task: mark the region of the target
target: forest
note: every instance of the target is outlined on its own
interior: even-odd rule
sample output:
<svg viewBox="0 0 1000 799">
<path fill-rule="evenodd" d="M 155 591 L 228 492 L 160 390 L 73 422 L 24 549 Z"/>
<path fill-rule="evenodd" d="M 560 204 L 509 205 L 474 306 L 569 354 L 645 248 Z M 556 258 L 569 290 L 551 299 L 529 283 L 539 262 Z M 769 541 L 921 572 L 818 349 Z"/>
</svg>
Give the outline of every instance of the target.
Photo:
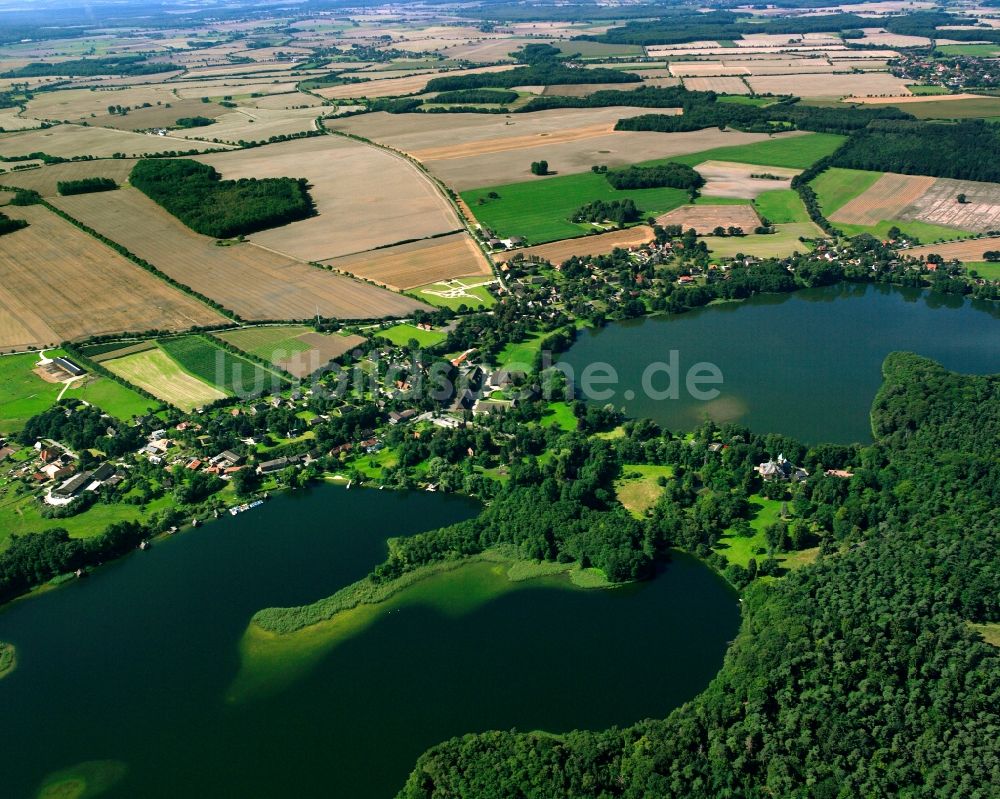
<svg viewBox="0 0 1000 799">
<path fill-rule="evenodd" d="M 673 162 L 649 167 L 632 166 L 619 170 L 610 170 L 606 172 L 607 181 L 616 189 L 639 189 L 663 187 L 681 188 L 690 190 L 700 188 L 705 182 L 701 175 L 690 166 Z"/>
<path fill-rule="evenodd" d="M 491 89 L 468 89 L 442 92 L 432 99 L 434 103 L 439 104 L 473 105 L 478 104 L 508 104 L 516 101 L 519 96 L 517 92 Z"/>
<path fill-rule="evenodd" d="M 852 478 L 811 480 L 794 499 L 795 510 L 825 529 L 817 563 L 774 582 L 754 580 L 744 592 L 744 622 L 721 671 L 706 691 L 665 718 L 600 732 L 579 731 L 560 736 L 512 731 L 468 735 L 442 743 L 423 754 L 399 796 L 403 799 L 492 796 L 575 797 L 646 797 L 795 796 L 831 799 L 850 796 L 991 797 L 1000 789 L 1000 755 L 994 746 L 1000 703 L 1000 652 L 983 641 L 967 624 L 1000 619 L 1000 566 L 995 555 L 1000 539 L 1000 466 L 993 447 L 1000 434 L 1000 378 L 956 375 L 916 355 L 896 353 L 884 363 L 884 382 L 873 407 L 874 446 L 854 451 L 840 449 L 812 454 L 827 465 L 838 460 L 851 464 Z M 671 543 L 697 517 L 684 509 L 690 498 L 675 492 L 662 499 L 642 540 L 644 547 Z M 741 446 L 728 458 L 754 457 Z M 799 457 L 786 440 L 770 442 Z"/>
<path fill-rule="evenodd" d="M 211 166 L 187 159 L 143 159 L 137 162 L 131 173 L 130 180 L 133 185 L 196 232 L 217 238 L 230 238 L 293 222 L 313 215 L 314 209 L 305 179 L 281 178 L 226 180 Z"/>
<path fill-rule="evenodd" d="M 832 165 L 847 168 L 988 182 L 1000 182 L 1000 131 L 993 124 L 980 120 L 970 120 L 952 124 L 909 121 L 877 121 L 850 138 L 833 156 Z"/>
<path fill-rule="evenodd" d="M 113 179 L 104 177 L 91 177 L 74 180 L 62 181 L 57 182 L 57 190 L 59 194 L 65 196 L 113 190 L 119 188 Z"/>
<path fill-rule="evenodd" d="M 150 62 L 145 55 L 127 55 L 123 56 L 109 56 L 93 58 L 67 60 L 56 63 L 34 62 L 2 74 L 2 78 L 16 79 L 49 76 L 82 76 L 86 77 L 112 74 L 131 76 L 154 74 L 178 70 L 178 66 L 168 62 Z"/>
</svg>

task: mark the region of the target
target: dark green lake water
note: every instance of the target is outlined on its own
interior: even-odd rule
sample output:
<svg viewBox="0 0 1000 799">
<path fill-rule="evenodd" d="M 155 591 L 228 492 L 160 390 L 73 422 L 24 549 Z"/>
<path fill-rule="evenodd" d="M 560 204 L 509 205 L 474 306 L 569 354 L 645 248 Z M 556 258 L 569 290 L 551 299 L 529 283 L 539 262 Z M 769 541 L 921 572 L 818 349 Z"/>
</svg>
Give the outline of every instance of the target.
<svg viewBox="0 0 1000 799">
<path fill-rule="evenodd" d="M 1000 372 L 1000 312 L 997 305 L 891 286 L 846 284 L 785 294 L 757 296 L 745 302 L 718 304 L 684 314 L 610 324 L 605 329 L 584 331 L 564 358 L 578 377 L 589 363 L 604 362 L 614 366 L 620 378 L 613 397 L 597 404 L 612 403 L 634 418 L 651 418 L 672 430 L 690 430 L 708 416 L 719 421 L 737 421 L 761 432 L 782 432 L 806 442 L 871 442 L 869 409 L 881 382 L 881 364 L 891 351 L 905 350 L 932 358 L 953 371 L 982 374 Z M 652 399 L 642 390 L 642 376 L 650 362 L 667 361 L 671 350 L 677 350 L 681 388 L 679 399 Z M 723 376 L 720 395 L 712 401 L 695 400 L 682 388 L 688 368 L 701 361 L 717 364 Z M 658 375 L 651 383 L 656 390 L 665 390 L 670 378 Z"/>
<path fill-rule="evenodd" d="M 547 729 L 598 728 L 663 715 L 704 688 L 720 666 L 725 647 L 738 628 L 737 598 L 717 577 L 695 561 L 679 555 L 655 581 L 610 591 L 570 590 L 543 585 L 511 591 L 465 615 L 451 615 L 420 606 L 397 609 L 328 653 L 311 672 L 277 694 L 235 705 L 224 700 L 239 666 L 238 644 L 252 613 L 262 607 L 308 603 L 362 576 L 385 555 L 385 536 L 407 534 L 463 519 L 478 512 L 473 501 L 439 494 L 322 488 L 273 499 L 261 508 L 167 540 L 62 588 L 10 606 L 0 614 L 0 638 L 18 646 L 19 668 L 0 683 L 0 794 L 6 799 L 35 796 L 45 776 L 87 761 L 118 762 L 102 771 L 126 774 L 105 796 L 147 798 L 389 797 L 400 787 L 417 756 L 430 745 L 453 735 L 495 728 Z"/>
</svg>

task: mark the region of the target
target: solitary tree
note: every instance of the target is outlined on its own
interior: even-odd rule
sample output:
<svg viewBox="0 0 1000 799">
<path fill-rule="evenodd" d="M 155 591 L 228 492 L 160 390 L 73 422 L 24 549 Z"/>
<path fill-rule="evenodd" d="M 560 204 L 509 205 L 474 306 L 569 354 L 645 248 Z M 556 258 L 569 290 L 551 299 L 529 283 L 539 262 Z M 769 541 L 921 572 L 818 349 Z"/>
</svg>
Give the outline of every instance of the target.
<svg viewBox="0 0 1000 799">
<path fill-rule="evenodd" d="M 548 163 L 544 160 L 531 162 L 531 172 L 535 175 L 544 175 L 548 174 Z"/>
<path fill-rule="evenodd" d="M 957 201 L 959 204 L 963 204 L 967 203 L 967 199 L 966 194 L 962 193 L 961 193 L 957 195 Z"/>
</svg>

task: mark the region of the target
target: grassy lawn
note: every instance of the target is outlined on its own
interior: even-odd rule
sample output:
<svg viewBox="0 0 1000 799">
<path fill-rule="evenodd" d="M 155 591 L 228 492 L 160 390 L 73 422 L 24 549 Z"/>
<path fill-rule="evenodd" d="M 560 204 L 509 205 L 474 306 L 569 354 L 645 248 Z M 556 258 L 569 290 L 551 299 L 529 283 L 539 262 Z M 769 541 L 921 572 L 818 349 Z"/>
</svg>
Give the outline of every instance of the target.
<svg viewBox="0 0 1000 799">
<path fill-rule="evenodd" d="M 714 258 L 731 258 L 740 253 L 762 257 L 784 257 L 796 252 L 806 252 L 809 248 L 798 239 L 801 237 L 812 238 L 823 234 L 812 222 L 777 225 L 775 234 L 752 234 L 740 237 L 723 237 L 707 236 L 702 238 Z"/>
<path fill-rule="evenodd" d="M 578 421 L 574 414 L 570 405 L 564 402 L 553 402 L 548 405 L 541 422 L 542 427 L 558 427 L 565 431 L 572 431 L 577 429 L 578 425 Z"/>
<path fill-rule="evenodd" d="M 753 205 L 761 216 L 769 220 L 772 224 L 807 223 L 811 221 L 797 192 L 791 189 L 765 191 L 753 201 Z"/>
<path fill-rule="evenodd" d="M 98 377 L 93 380 L 85 380 L 73 384 L 63 397 L 80 399 L 98 407 L 112 416 L 126 421 L 131 420 L 133 416 L 141 416 L 159 407 L 161 403 L 145 397 L 131 389 L 105 377 Z"/>
<path fill-rule="evenodd" d="M 664 489 L 658 482 L 660 477 L 669 478 L 673 476 L 673 467 L 668 465 L 642 465 L 624 464 L 622 468 L 622 477 L 615 481 L 616 496 L 621 504 L 631 513 L 638 518 L 644 517 L 646 511 L 654 505 Z"/>
<path fill-rule="evenodd" d="M 531 245 L 584 235 L 594 228 L 569 222 L 570 217 L 578 208 L 594 200 L 632 199 L 641 210 L 643 216 L 662 214 L 686 203 L 688 195 L 684 190 L 667 188 L 615 191 L 603 175 L 588 172 L 465 191 L 462 196 L 480 222 L 502 237 L 523 236 Z M 677 162 L 693 166 L 707 160 L 716 160 L 803 169 L 836 149 L 845 137 L 829 134 L 813 133 L 780 139 L 770 139 L 752 144 L 720 148 L 642 163 L 649 164 Z M 500 199 L 488 199 L 489 192 L 496 192 Z M 481 198 L 485 201 L 483 205 L 476 204 Z"/>
<path fill-rule="evenodd" d="M 746 567 L 751 558 L 757 558 L 759 563 L 765 556 L 767 547 L 764 531 L 765 527 L 775 523 L 780 519 L 782 501 L 768 499 L 759 495 L 750 496 L 751 509 L 755 512 L 749 523 L 754 532 L 753 536 L 748 538 L 727 533 L 722 536 L 715 549 L 726 557 L 728 561 Z"/>
<path fill-rule="evenodd" d="M 979 276 L 988 280 L 1000 280 L 1000 263 L 994 262 L 968 262 L 965 265 L 968 270 L 975 270 Z"/>
<path fill-rule="evenodd" d="M 28 419 L 50 407 L 55 401 L 63 387 L 61 384 L 46 382 L 31 371 L 40 358 L 36 352 L 14 355 L 7 355 L 0 357 L 0 434 L 6 434 L 22 429 Z M 62 354 L 62 351 L 47 351 L 47 356 Z"/>
<path fill-rule="evenodd" d="M 756 107 L 763 107 L 771 105 L 778 101 L 772 97 L 753 97 L 746 95 L 722 95 L 717 97 L 718 102 L 755 106 Z"/>
<path fill-rule="evenodd" d="M 46 519 L 41 516 L 41 502 L 33 495 L 15 496 L 11 486 L 0 488 L 0 549 L 5 548 L 11 534 L 20 535 L 34 533 L 57 527 L 64 528 L 72 537 L 83 538 L 100 535 L 110 524 L 121 521 L 131 521 L 147 518 L 154 513 L 169 507 L 173 501 L 172 497 L 164 496 L 148 504 L 145 508 L 135 505 L 98 503 L 81 514 L 63 519 Z"/>
<path fill-rule="evenodd" d="M 969 623 L 969 627 L 981 635 L 986 642 L 995 647 L 1000 647 L 1000 623 L 987 623 L 981 624 L 973 623 Z"/>
<path fill-rule="evenodd" d="M 852 199 L 869 189 L 884 173 L 832 167 L 821 174 L 810 184 L 816 193 L 823 214 L 828 217 L 839 209 Z"/>
<path fill-rule="evenodd" d="M 542 336 L 539 332 L 531 335 L 526 341 L 509 343 L 501 350 L 496 359 L 497 365 L 516 368 L 520 366 L 522 370 L 530 369 L 534 363 L 535 355 L 541 349 Z"/>
<path fill-rule="evenodd" d="M 410 339 L 415 339 L 421 347 L 429 347 L 439 343 L 445 339 L 445 334 L 436 330 L 432 331 L 422 330 L 413 325 L 407 324 L 400 324 L 381 330 L 377 330 L 373 334 L 387 339 L 399 346 L 408 346 Z"/>
<path fill-rule="evenodd" d="M 484 276 L 465 280 L 461 279 L 428 284 L 411 290 L 410 293 L 422 301 L 438 307 L 445 307 L 457 310 L 463 305 L 469 308 L 483 307 L 488 308 L 493 306 L 496 301 L 485 286 L 470 286 L 466 283 L 480 282 L 488 279 Z M 456 289 L 461 289 L 459 296 L 440 296 Z"/>
</svg>

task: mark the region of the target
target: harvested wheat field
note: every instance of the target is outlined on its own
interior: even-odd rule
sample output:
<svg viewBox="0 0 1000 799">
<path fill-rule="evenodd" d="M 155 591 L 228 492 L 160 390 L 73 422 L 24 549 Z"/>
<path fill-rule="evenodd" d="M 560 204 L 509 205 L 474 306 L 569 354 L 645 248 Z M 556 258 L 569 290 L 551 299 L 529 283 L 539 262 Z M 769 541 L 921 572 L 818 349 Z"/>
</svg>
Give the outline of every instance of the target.
<svg viewBox="0 0 1000 799">
<path fill-rule="evenodd" d="M 104 114 L 88 120 L 88 125 L 96 127 L 106 127 L 129 131 L 141 131 L 156 128 L 173 128 L 179 118 L 200 116 L 214 119 L 226 113 L 227 109 L 215 103 L 204 103 L 199 100 L 172 100 L 169 105 L 155 106 L 148 108 L 137 108 L 125 115 L 115 114 Z"/>
<path fill-rule="evenodd" d="M 285 142 L 253 149 L 202 157 L 198 159 L 213 166 L 226 178 L 304 177 L 309 181 L 311 194 L 316 205 L 317 216 L 253 235 L 251 240 L 263 246 L 305 261 L 320 261 L 405 241 L 419 239 L 458 230 L 462 225 L 452 208 L 429 178 L 404 158 L 376 147 L 338 136 L 322 136 Z"/>
<path fill-rule="evenodd" d="M 830 215 L 830 221 L 838 223 L 872 226 L 876 225 L 883 220 L 895 219 L 903 210 L 921 197 L 935 183 L 935 178 L 923 176 L 911 176 L 885 172 L 872 186 Z"/>
<path fill-rule="evenodd" d="M 295 109 L 305 106 L 312 107 L 323 106 L 323 101 L 318 98 L 298 91 L 284 93 L 273 94 L 262 97 L 247 98 L 239 101 L 239 105 L 264 109 Z"/>
<path fill-rule="evenodd" d="M 267 326 L 223 332 L 217 337 L 251 354 L 268 361 L 298 378 L 303 379 L 315 373 L 340 356 L 365 343 L 365 338 L 355 335 L 320 334 L 305 326 Z"/>
<path fill-rule="evenodd" d="M 694 228 L 698 234 L 709 234 L 717 227 L 738 227 L 748 234 L 760 225 L 760 220 L 755 210 L 749 205 L 703 205 L 685 205 L 657 218 L 657 225 L 680 225 L 683 230 Z"/>
<path fill-rule="evenodd" d="M 939 178 L 895 218 L 905 220 L 916 220 L 978 233 L 1000 230 L 1000 184 Z M 963 193 L 966 199 L 966 203 L 959 203 L 956 198 Z"/>
<path fill-rule="evenodd" d="M 560 264 L 574 256 L 580 257 L 609 254 L 617 248 L 626 248 L 638 247 L 653 240 L 653 229 L 646 225 L 632 227 L 606 233 L 575 238 L 496 254 L 493 259 L 500 262 L 506 262 L 518 257 L 537 257 L 545 259 L 554 264 Z"/>
<path fill-rule="evenodd" d="M 130 383 L 143 389 L 162 400 L 186 412 L 228 396 L 218 389 L 184 371 L 164 350 L 156 347 L 144 351 L 105 361 L 101 365 Z"/>
<path fill-rule="evenodd" d="M 241 141 L 264 141 L 273 136 L 288 135 L 307 131 L 316 130 L 315 119 L 323 114 L 322 110 L 309 107 L 303 109 L 277 110 L 257 108 L 242 108 L 222 114 L 216 120 L 214 124 L 183 131 L 178 131 L 176 135 L 189 139 L 199 139 L 209 141 L 218 140 L 235 144 Z"/>
<path fill-rule="evenodd" d="M 160 75 L 158 82 L 146 85 L 97 90 L 79 88 L 37 93 L 27 104 L 25 115 L 56 121 L 90 119 L 91 115 L 106 116 L 108 106 L 136 107 L 148 102 L 155 107 L 159 104 L 174 103 L 179 101 L 171 86 L 162 83 L 164 76 Z"/>
<path fill-rule="evenodd" d="M 101 159 L 103 160 L 69 162 L 44 166 L 34 169 L 19 171 L 4 175 L 0 181 L 5 185 L 33 190 L 45 197 L 57 195 L 57 182 L 96 177 L 105 177 L 110 178 L 120 185 L 126 182 L 136 161 L 129 159 Z"/>
<path fill-rule="evenodd" d="M 67 213 L 148 261 L 174 279 L 207 296 L 246 319 L 303 319 L 317 315 L 344 318 L 373 318 L 404 315 L 424 306 L 406 297 L 338 275 L 248 243 L 225 247 L 216 245 L 213 239 L 195 233 L 135 189 L 127 188 L 111 192 L 57 198 L 54 202 Z"/>
<path fill-rule="evenodd" d="M 676 62 L 671 64 L 669 68 L 673 76 L 683 78 L 709 76 L 741 76 L 750 74 L 750 69 L 743 63 L 732 65 L 719 61 L 698 61 L 696 62 Z"/>
<path fill-rule="evenodd" d="M 456 114 L 395 115 L 376 113 L 330 121 L 326 125 L 379 141 L 423 159 L 431 172 L 457 191 L 530 180 L 530 162 L 545 159 L 554 173 L 567 174 L 589 171 L 593 164 L 605 164 L 614 167 L 717 147 L 747 144 L 768 139 L 768 135 L 713 129 L 679 133 L 612 131 L 618 119 L 646 113 L 649 109 L 612 107 L 596 109 L 563 109 L 516 115 Z"/>
<path fill-rule="evenodd" d="M 67 158 L 78 155 L 89 155 L 106 158 L 118 153 L 130 156 L 174 150 L 229 148 L 229 145 L 194 142 L 175 136 L 163 136 L 147 135 L 110 129 L 61 124 L 50 128 L 0 135 L 0 156 L 19 156 L 39 152 Z"/>
<path fill-rule="evenodd" d="M 480 249 L 466 232 L 355 254 L 323 262 L 338 270 L 351 273 L 361 278 L 375 282 L 393 289 L 404 290 L 451 278 L 475 275 L 491 275 L 491 269 Z"/>
<path fill-rule="evenodd" d="M 906 255 L 914 257 L 925 258 L 931 254 L 937 254 L 948 260 L 956 259 L 963 262 L 981 262 L 985 260 L 984 253 L 988 251 L 1000 251 L 1000 237 L 988 237 L 990 238 L 970 239 L 923 246 L 910 249 L 905 251 Z"/>
<path fill-rule="evenodd" d="M 700 192 L 707 197 L 722 197 L 752 199 L 767 191 L 790 188 L 791 179 L 801 170 L 776 167 L 752 165 L 720 161 L 705 161 L 693 168 L 707 181 Z M 751 177 L 754 175 L 768 175 L 773 177 Z"/>
<path fill-rule="evenodd" d="M 460 76 L 478 73 L 503 71 L 511 69 L 513 65 L 494 66 L 444 72 L 427 72 L 422 74 L 353 83 L 318 89 L 316 94 L 332 100 L 362 97 L 374 98 L 413 94 L 422 92 L 432 78 L 440 76 Z"/>
<path fill-rule="evenodd" d="M 204 304 L 165 283 L 41 206 L 8 208 L 8 216 L 27 220 L 30 226 L 4 236 L 0 250 L 0 284 L 5 295 L 0 298 L 1 316 L 13 320 L 5 334 L 14 338 L 0 338 L 0 348 L 21 347 L 114 332 L 139 332 L 155 328 L 163 330 L 183 330 L 194 326 L 226 323 L 225 318 Z"/>
<path fill-rule="evenodd" d="M 838 98 L 848 96 L 909 96 L 911 93 L 905 81 L 885 73 L 867 72 L 863 73 L 788 75 L 756 75 L 746 78 L 752 89 L 759 94 L 792 94 L 802 97 L 833 97 Z"/>
<path fill-rule="evenodd" d="M 729 77 L 689 77 L 684 79 L 683 84 L 690 91 L 713 91 L 720 94 L 750 94 L 751 90 L 742 78 L 733 76 Z"/>
<path fill-rule="evenodd" d="M 2 109 L 0 112 L 0 130 L 5 131 L 13 131 L 33 129 L 40 127 L 41 123 L 39 120 L 31 118 L 23 118 L 17 114 L 16 109 Z"/>
<path fill-rule="evenodd" d="M 983 100 L 984 96 L 964 93 L 956 94 L 922 95 L 914 95 L 903 97 L 894 97 L 891 101 L 893 105 L 899 104 L 918 103 L 951 102 L 961 100 Z M 846 97 L 844 103 L 879 104 L 887 102 L 885 98 L 875 97 Z"/>
</svg>

